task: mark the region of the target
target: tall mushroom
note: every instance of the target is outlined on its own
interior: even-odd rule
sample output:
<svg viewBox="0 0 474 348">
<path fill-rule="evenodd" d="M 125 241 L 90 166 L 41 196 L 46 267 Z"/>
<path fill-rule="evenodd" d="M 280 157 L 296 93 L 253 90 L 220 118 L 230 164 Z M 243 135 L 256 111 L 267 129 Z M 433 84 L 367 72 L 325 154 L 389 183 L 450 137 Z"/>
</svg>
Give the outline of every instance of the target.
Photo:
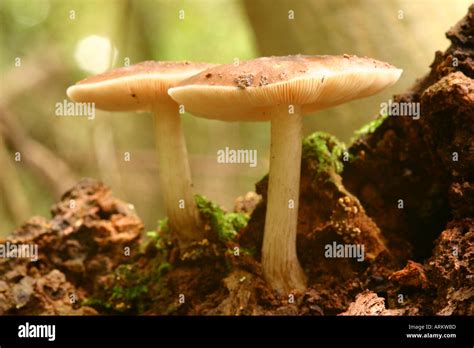
<svg viewBox="0 0 474 348">
<path fill-rule="evenodd" d="M 69 98 L 77 102 L 85 102 L 94 103 L 97 108 L 110 111 L 125 111 L 152 112 L 155 117 L 156 144 L 159 163 L 159 177 L 171 229 L 175 232 L 182 248 L 194 241 L 204 238 L 199 215 L 193 196 L 191 177 L 185 140 L 182 131 L 178 104 L 171 99 L 167 92 L 169 88 L 175 86 L 181 81 L 213 65 L 209 64 L 186 62 L 161 62 L 147 61 L 129 67 L 119 68 L 91 77 L 87 78 L 68 88 L 67 93 Z"/>
<path fill-rule="evenodd" d="M 170 97 L 185 106 L 187 110 L 202 117 L 229 121 L 271 121 L 271 139 L 269 181 L 266 218 L 262 251 L 262 264 L 264 276 L 271 287 L 281 293 L 286 293 L 293 289 L 301 290 L 306 287 L 306 278 L 297 257 L 296 245 L 302 138 L 302 127 L 303 115 L 340 104 L 355 99 L 370 96 L 395 83 L 401 74 L 400 70 L 389 64 L 367 58 L 346 55 L 340 56 L 299 56 L 260 58 L 242 63 L 237 66 L 232 64 L 213 67 L 183 81 L 176 87 L 169 90 Z"/>
</svg>

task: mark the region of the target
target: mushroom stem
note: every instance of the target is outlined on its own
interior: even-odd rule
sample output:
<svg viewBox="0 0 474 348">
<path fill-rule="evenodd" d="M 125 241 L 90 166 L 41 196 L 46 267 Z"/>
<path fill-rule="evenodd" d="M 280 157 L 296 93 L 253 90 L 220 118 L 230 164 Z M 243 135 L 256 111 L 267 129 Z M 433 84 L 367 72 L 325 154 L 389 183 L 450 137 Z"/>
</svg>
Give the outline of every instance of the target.
<svg viewBox="0 0 474 348">
<path fill-rule="evenodd" d="M 302 124 L 303 117 L 300 112 L 299 108 L 294 108 L 294 113 L 289 115 L 288 106 L 281 106 L 275 109 L 276 115 L 271 120 L 271 135 L 270 164 L 265 227 L 262 251 L 262 264 L 264 277 L 271 287 L 280 293 L 286 294 L 293 289 L 302 290 L 306 289 L 306 277 L 299 263 L 297 256 L 296 244 L 301 162 L 302 140 Z"/>
<path fill-rule="evenodd" d="M 166 102 L 160 101 L 153 109 L 155 118 L 156 144 L 159 163 L 159 170 L 160 186 L 163 193 L 167 213 L 171 230 L 176 233 L 181 248 L 188 246 L 193 241 L 204 239 L 204 234 L 201 228 L 201 223 L 199 213 L 193 196 L 191 175 L 185 141 L 181 126 L 181 118 L 179 114 L 178 105 L 171 101 Z"/>
</svg>

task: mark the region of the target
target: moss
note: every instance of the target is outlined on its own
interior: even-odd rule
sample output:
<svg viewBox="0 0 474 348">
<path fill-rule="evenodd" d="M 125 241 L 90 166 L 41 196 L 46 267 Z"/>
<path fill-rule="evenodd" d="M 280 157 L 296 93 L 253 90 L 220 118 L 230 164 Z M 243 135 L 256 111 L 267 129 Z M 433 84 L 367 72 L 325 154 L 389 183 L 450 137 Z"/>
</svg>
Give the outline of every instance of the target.
<svg viewBox="0 0 474 348">
<path fill-rule="evenodd" d="M 171 236 L 167 218 L 158 221 L 158 227 L 157 231 L 150 231 L 146 232 L 146 238 L 141 246 L 141 251 L 144 252 L 151 242 L 153 243 L 158 251 L 166 258 L 171 241 Z"/>
<path fill-rule="evenodd" d="M 163 218 L 165 219 L 158 220 L 158 230 L 163 233 L 168 234 L 170 233 L 170 230 L 168 222 L 168 218 Z"/>
<path fill-rule="evenodd" d="M 95 298 L 86 298 L 82 303 L 83 306 L 87 306 L 92 307 L 98 309 L 112 310 L 113 309 L 111 304 L 99 299 Z"/>
<path fill-rule="evenodd" d="M 145 284 L 138 284 L 136 285 L 128 288 L 124 288 L 120 286 L 116 285 L 112 290 L 112 294 L 110 298 L 112 300 L 122 301 L 127 302 L 131 302 L 136 300 L 143 294 L 147 292 L 147 288 Z"/>
<path fill-rule="evenodd" d="M 148 291 L 148 287 L 152 279 L 156 275 L 147 276 L 143 277 L 140 273 L 136 271 L 132 265 L 120 265 L 115 271 L 115 284 L 112 290 L 110 298 L 109 297 L 110 302 L 114 303 L 114 309 L 121 311 L 125 311 L 133 307 L 137 308 L 138 312 L 142 312 L 143 308 L 140 299 Z"/>
<path fill-rule="evenodd" d="M 388 116 L 388 114 L 382 114 L 374 120 L 366 124 L 354 133 L 356 139 L 366 135 L 371 134 L 383 123 Z"/>
<path fill-rule="evenodd" d="M 322 132 L 316 132 L 303 139 L 303 146 L 302 155 L 303 159 L 310 159 L 316 162 L 316 173 L 319 174 L 325 172 L 330 172 L 341 173 L 343 169 L 343 163 L 341 158 L 346 149 L 345 144 L 339 141 L 335 136 Z"/>
<path fill-rule="evenodd" d="M 146 237 L 151 240 L 156 240 L 158 237 L 158 232 L 156 231 L 147 231 L 146 233 Z"/>
<path fill-rule="evenodd" d="M 95 308 L 105 310 L 110 312 L 127 313 L 142 313 L 149 300 L 147 296 L 152 286 L 159 286 L 163 275 L 172 267 L 168 262 L 162 262 L 154 268 L 152 272 L 148 272 L 144 274 L 137 269 L 135 265 L 131 264 L 120 265 L 114 272 L 114 276 L 113 287 L 104 289 L 108 292 L 109 297 L 105 299 L 89 298 L 83 303 Z"/>
<path fill-rule="evenodd" d="M 239 231 L 247 225 L 249 218 L 247 215 L 240 213 L 227 213 L 216 204 L 201 195 L 195 195 L 195 200 L 199 210 L 205 220 L 209 222 L 212 231 L 216 233 L 219 239 L 224 242 L 234 240 Z"/>
<path fill-rule="evenodd" d="M 250 256 L 255 256 L 257 253 L 257 251 L 255 247 L 249 248 L 240 247 L 240 254 Z"/>
</svg>

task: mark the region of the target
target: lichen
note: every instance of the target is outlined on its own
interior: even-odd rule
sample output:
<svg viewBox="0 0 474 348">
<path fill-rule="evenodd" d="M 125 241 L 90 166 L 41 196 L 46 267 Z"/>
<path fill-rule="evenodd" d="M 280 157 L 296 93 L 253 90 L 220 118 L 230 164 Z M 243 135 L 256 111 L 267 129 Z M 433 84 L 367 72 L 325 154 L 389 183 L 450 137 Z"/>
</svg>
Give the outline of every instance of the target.
<svg viewBox="0 0 474 348">
<path fill-rule="evenodd" d="M 316 132 L 304 138 L 303 143 L 302 155 L 303 159 L 310 159 L 316 162 L 316 174 L 318 175 L 324 172 L 328 173 L 332 172 L 337 173 L 341 173 L 343 169 L 343 164 L 342 157 L 346 149 L 345 144 L 339 141 L 335 136 L 322 132 Z"/>
<path fill-rule="evenodd" d="M 389 114 L 380 114 L 376 119 L 366 124 L 359 129 L 354 132 L 355 138 L 356 139 L 366 135 L 371 134 L 381 125 L 382 125 L 385 120 L 387 119 L 388 115 Z"/>
<path fill-rule="evenodd" d="M 199 210 L 205 221 L 209 223 L 211 229 L 221 241 L 226 242 L 234 240 L 240 230 L 242 229 L 247 225 L 249 218 L 246 214 L 240 213 L 228 213 L 226 212 L 216 204 L 201 195 L 195 195 L 195 200 Z"/>
</svg>

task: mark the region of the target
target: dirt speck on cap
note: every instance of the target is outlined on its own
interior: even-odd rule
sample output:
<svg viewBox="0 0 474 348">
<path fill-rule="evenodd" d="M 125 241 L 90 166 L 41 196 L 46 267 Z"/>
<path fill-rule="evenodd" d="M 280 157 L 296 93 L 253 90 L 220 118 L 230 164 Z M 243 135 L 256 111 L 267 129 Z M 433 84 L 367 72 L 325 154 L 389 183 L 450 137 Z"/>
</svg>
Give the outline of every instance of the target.
<svg viewBox="0 0 474 348">
<path fill-rule="evenodd" d="M 252 74 L 242 74 L 235 78 L 234 81 L 239 89 L 244 89 L 252 86 L 254 77 Z"/>
<path fill-rule="evenodd" d="M 259 86 L 264 86 L 268 85 L 269 81 L 268 83 L 268 79 L 266 75 L 261 75 L 260 77 Z"/>
<path fill-rule="evenodd" d="M 212 77 L 212 73 L 208 73 L 204 76 L 207 78 L 208 78 Z"/>
</svg>

